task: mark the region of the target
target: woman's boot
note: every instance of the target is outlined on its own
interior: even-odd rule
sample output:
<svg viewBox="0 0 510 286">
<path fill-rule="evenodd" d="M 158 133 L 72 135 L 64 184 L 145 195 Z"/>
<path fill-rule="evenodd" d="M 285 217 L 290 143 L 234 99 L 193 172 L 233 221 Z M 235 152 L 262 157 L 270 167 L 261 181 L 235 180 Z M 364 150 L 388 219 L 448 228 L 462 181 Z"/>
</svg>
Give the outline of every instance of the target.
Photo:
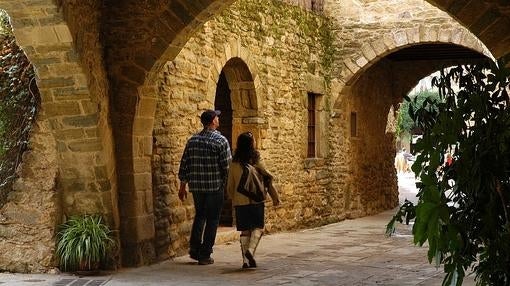
<svg viewBox="0 0 510 286">
<path fill-rule="evenodd" d="M 248 268 L 249 266 L 249 261 L 245 254 L 248 250 L 249 245 L 250 241 L 250 236 L 245 236 L 241 235 L 240 237 L 241 253 L 242 253 L 243 263 L 242 268 Z"/>
<path fill-rule="evenodd" d="M 246 258 L 247 258 L 249 263 L 249 267 L 253 267 L 251 268 L 257 267 L 256 262 L 254 258 L 256 249 L 258 245 L 263 233 L 263 229 L 256 229 L 252 230 L 249 242 L 248 249 L 245 253 Z"/>
</svg>

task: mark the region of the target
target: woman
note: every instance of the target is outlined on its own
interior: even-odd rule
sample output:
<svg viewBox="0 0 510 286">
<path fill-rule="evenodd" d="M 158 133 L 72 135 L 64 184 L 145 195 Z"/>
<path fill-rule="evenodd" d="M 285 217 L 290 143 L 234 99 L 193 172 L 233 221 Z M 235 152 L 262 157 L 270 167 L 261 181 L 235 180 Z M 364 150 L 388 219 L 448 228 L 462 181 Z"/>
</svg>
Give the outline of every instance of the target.
<svg viewBox="0 0 510 286">
<path fill-rule="evenodd" d="M 255 141 L 251 132 L 246 132 L 239 135 L 235 152 L 233 157 L 233 161 L 230 164 L 227 185 L 227 191 L 230 198 L 235 209 L 236 224 L 237 230 L 241 232 L 240 237 L 240 241 L 243 260 L 242 268 L 252 268 L 257 267 L 254 257 L 257 246 L 263 233 L 264 225 L 264 202 L 256 202 L 237 191 L 243 173 L 243 169 L 246 164 L 251 165 L 257 169 L 264 179 L 264 185 L 271 197 L 274 207 L 280 204 L 278 195 L 272 184 L 272 176 L 265 168 L 260 159 L 260 154 L 255 148 Z"/>
</svg>

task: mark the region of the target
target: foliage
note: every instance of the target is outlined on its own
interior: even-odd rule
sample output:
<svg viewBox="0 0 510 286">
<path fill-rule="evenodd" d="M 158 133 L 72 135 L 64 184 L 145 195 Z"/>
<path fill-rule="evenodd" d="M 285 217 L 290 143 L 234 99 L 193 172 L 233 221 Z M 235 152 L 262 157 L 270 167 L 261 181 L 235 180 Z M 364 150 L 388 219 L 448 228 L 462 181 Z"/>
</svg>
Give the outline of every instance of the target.
<svg viewBox="0 0 510 286">
<path fill-rule="evenodd" d="M 411 134 L 412 130 L 417 129 L 415 123 L 410 115 L 410 111 L 414 110 L 420 107 L 427 100 L 430 102 L 435 100 L 439 100 L 439 94 L 434 91 L 423 91 L 408 97 L 409 98 L 402 103 L 398 113 L 397 120 L 396 137 L 402 137 Z"/>
<path fill-rule="evenodd" d="M 501 61 L 497 63 L 489 62 L 472 66 L 459 66 L 443 72 L 433 82 L 439 89 L 441 102 L 425 101 L 419 108 L 410 111 L 411 117 L 417 125 L 424 131 L 423 138 L 417 142 L 416 149 L 419 154 L 412 168 L 420 179 L 417 205 L 400 210 L 388 226 L 388 231 L 392 230 L 392 223 L 399 221 L 411 211 L 415 211 L 416 217 L 413 228 L 414 242 L 420 246 L 427 242 L 429 246 L 428 255 L 429 262 L 435 261 L 436 265 L 443 264 L 446 275 L 442 285 L 461 285 L 469 267 L 476 273 L 476 285 L 510 285 L 510 124 L 509 71 Z M 446 151 L 454 154 L 454 162 L 449 166 L 443 163 Z M 459 91 L 455 92 L 451 87 L 454 82 L 458 83 Z M 436 108 L 429 108 L 432 103 Z"/>
<path fill-rule="evenodd" d="M 26 148 L 29 135 L 37 110 L 39 103 L 39 93 L 34 80 L 35 76 L 33 68 L 23 52 L 16 43 L 9 21 L 7 14 L 2 10 L 0 10 L 0 123 L 0 206 L 4 202 L 12 182 L 14 178 L 15 170 L 21 160 L 21 155 Z"/>
<path fill-rule="evenodd" d="M 82 216 L 74 216 L 60 226 L 60 230 L 57 235 L 57 249 L 56 253 L 60 260 L 60 265 L 65 271 L 72 270 L 91 270 L 107 257 L 108 251 L 116 244 L 111 236 L 112 232 L 103 222 L 101 216 L 97 215 L 84 215 Z"/>
</svg>

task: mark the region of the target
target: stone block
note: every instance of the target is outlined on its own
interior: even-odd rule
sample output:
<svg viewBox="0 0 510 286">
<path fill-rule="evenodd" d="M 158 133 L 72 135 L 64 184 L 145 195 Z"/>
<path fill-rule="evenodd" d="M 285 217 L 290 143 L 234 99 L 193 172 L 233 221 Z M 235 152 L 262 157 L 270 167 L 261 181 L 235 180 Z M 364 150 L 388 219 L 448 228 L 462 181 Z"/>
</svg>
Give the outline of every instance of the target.
<svg viewBox="0 0 510 286">
<path fill-rule="evenodd" d="M 409 43 L 418 43 L 420 40 L 420 34 L 419 29 L 418 27 L 414 27 L 412 28 L 406 29 L 407 38 Z"/>
<path fill-rule="evenodd" d="M 67 25 L 56 25 L 58 26 L 54 26 L 55 33 L 59 41 L 60 42 L 65 43 L 69 43 L 73 42 L 73 39 L 70 31 Z"/>
<path fill-rule="evenodd" d="M 81 113 L 81 110 L 78 103 L 74 102 L 70 101 L 72 102 L 50 102 L 42 103 L 42 109 L 46 117 L 62 116 L 69 115 L 77 115 Z"/>
<path fill-rule="evenodd" d="M 94 114 L 86 115 L 82 115 L 67 117 L 63 118 L 62 121 L 63 124 L 72 127 L 92 127 L 97 125 L 98 121 L 98 114 L 96 113 Z"/>
<path fill-rule="evenodd" d="M 136 116 L 145 117 L 143 116 L 150 117 L 154 116 L 156 108 L 157 99 L 152 97 L 142 97 L 139 102 L 136 114 Z"/>
<path fill-rule="evenodd" d="M 16 37 L 19 42 L 23 45 L 46 45 L 56 43 L 58 42 L 58 38 L 52 26 L 46 26 L 42 27 L 33 27 L 20 29 L 15 32 Z"/>
<path fill-rule="evenodd" d="M 83 73 L 83 70 L 79 64 L 75 63 L 69 63 L 65 62 L 67 63 L 63 63 L 53 64 L 48 66 L 48 70 L 51 74 L 56 76 L 59 75 L 66 74 Z"/>
<path fill-rule="evenodd" d="M 399 47 L 407 45 L 409 42 L 407 37 L 407 33 L 404 31 L 397 31 L 394 35 L 394 41 L 396 46 Z"/>
<path fill-rule="evenodd" d="M 73 141 L 68 143 L 68 146 L 71 151 L 78 152 L 93 152 L 102 151 L 103 149 L 102 143 L 98 138 L 95 138 L 91 139 L 85 139 Z"/>
<path fill-rule="evenodd" d="M 133 169 L 135 173 L 144 173 L 151 172 L 151 159 L 148 157 L 138 157 L 133 159 Z"/>
<path fill-rule="evenodd" d="M 141 157 L 146 156 L 152 156 L 153 140 L 152 136 L 138 136 L 140 137 L 135 137 L 135 141 L 136 147 L 137 149 L 135 154 Z"/>
<path fill-rule="evenodd" d="M 357 65 L 361 68 L 365 68 L 369 61 L 363 56 L 359 56 L 356 60 L 357 61 L 355 61 Z"/>
<path fill-rule="evenodd" d="M 138 243 L 142 241 L 147 240 L 154 238 L 155 233 L 154 222 L 154 215 L 144 215 L 146 216 L 141 216 L 125 218 L 121 221 L 121 236 L 125 242 L 130 243 Z"/>
<path fill-rule="evenodd" d="M 152 117 L 136 117 L 133 124 L 133 135 L 136 136 L 151 136 L 154 125 L 154 118 Z"/>
<path fill-rule="evenodd" d="M 98 138 L 100 135 L 99 131 L 98 133 L 98 128 L 93 127 L 91 128 L 84 128 L 84 130 L 86 138 Z M 108 146 L 104 143 L 103 144 L 104 146 Z"/>
<path fill-rule="evenodd" d="M 364 44 L 361 49 L 362 53 L 368 61 L 370 61 L 376 58 L 377 56 L 376 52 L 373 49 L 370 44 Z"/>
<path fill-rule="evenodd" d="M 63 87 L 67 87 L 72 86 L 75 84 L 75 80 L 71 77 L 52 77 L 48 78 L 43 78 L 39 80 L 38 84 L 40 88 L 48 88 Z"/>
<path fill-rule="evenodd" d="M 120 213 L 121 217 L 128 217 L 137 215 L 144 215 L 148 214 L 147 210 L 145 206 L 146 202 L 145 197 L 146 196 L 144 191 L 135 191 L 133 192 L 119 192 L 119 205 Z"/>
<path fill-rule="evenodd" d="M 150 172 L 146 172 L 148 173 L 136 173 L 133 175 L 133 179 L 135 190 L 139 191 L 146 190 L 152 190 L 152 177 Z"/>
<path fill-rule="evenodd" d="M 377 55 L 381 55 L 385 53 L 387 49 L 385 45 L 383 40 L 379 38 L 372 42 L 371 41 L 371 45 L 373 49 Z"/>
<path fill-rule="evenodd" d="M 89 92 L 87 88 L 77 88 L 73 86 L 74 87 L 60 87 L 52 88 L 53 94 L 54 95 L 56 100 L 75 100 L 86 99 L 90 97 Z"/>
<path fill-rule="evenodd" d="M 344 63 L 347 69 L 351 71 L 352 74 L 356 74 L 360 69 L 360 67 L 350 59 L 349 58 L 344 60 Z"/>
<path fill-rule="evenodd" d="M 85 182 L 82 180 L 78 178 L 72 178 L 66 179 L 64 178 L 60 178 L 59 182 L 62 187 L 63 190 L 65 191 L 80 192 L 85 191 Z"/>
</svg>

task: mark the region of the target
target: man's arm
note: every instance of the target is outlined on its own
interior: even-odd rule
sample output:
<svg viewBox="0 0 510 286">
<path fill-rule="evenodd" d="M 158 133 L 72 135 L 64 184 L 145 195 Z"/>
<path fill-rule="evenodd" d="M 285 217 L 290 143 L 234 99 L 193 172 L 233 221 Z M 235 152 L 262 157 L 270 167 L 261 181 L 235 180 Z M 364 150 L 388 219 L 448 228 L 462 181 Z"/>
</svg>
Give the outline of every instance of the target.
<svg viewBox="0 0 510 286">
<path fill-rule="evenodd" d="M 187 144 L 183 153 L 180 164 L 178 176 L 180 181 L 181 181 L 179 190 L 178 194 L 179 200 L 184 201 L 187 197 L 186 185 L 189 180 L 189 174 L 188 159 L 187 161 L 188 155 L 188 144 Z"/>
<path fill-rule="evenodd" d="M 186 188 L 187 183 L 183 181 L 181 181 L 178 195 L 179 199 L 183 202 L 187 197 L 187 193 Z"/>
</svg>

